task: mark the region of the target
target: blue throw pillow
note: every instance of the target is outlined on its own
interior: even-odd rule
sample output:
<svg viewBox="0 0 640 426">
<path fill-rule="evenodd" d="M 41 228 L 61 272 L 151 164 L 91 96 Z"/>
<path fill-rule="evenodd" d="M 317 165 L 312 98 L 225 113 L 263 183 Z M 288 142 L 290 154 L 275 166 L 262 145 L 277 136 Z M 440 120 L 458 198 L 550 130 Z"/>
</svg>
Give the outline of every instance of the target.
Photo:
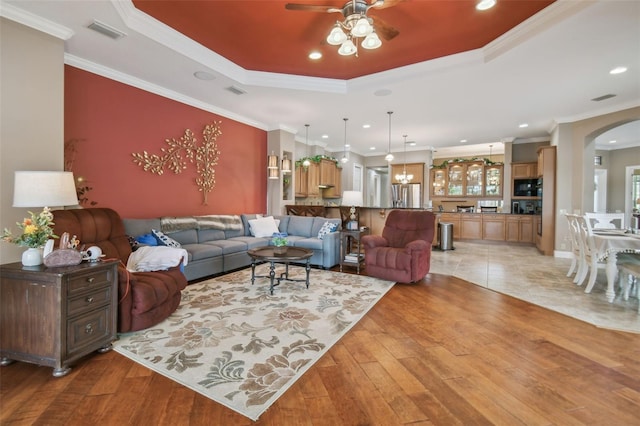
<svg viewBox="0 0 640 426">
<path fill-rule="evenodd" d="M 338 224 L 337 223 L 325 222 L 322 226 L 318 233 L 318 237 L 319 239 L 323 239 L 324 235 L 328 234 L 337 230 L 338 226 Z"/>
<path fill-rule="evenodd" d="M 149 246 L 157 246 L 158 242 L 156 238 L 155 238 L 153 234 L 149 233 L 149 234 L 140 235 L 135 238 L 138 243 L 143 244 Z"/>
</svg>

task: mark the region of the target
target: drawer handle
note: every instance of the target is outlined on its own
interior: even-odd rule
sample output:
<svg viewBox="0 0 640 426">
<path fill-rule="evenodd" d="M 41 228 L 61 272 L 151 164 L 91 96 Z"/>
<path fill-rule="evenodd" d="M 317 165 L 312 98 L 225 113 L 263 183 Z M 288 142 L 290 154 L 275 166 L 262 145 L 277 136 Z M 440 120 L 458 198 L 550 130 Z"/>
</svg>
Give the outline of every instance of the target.
<svg viewBox="0 0 640 426">
<path fill-rule="evenodd" d="M 87 303 L 92 303 L 94 300 L 94 298 L 92 297 L 88 297 L 85 299 Z"/>
<path fill-rule="evenodd" d="M 93 282 L 95 279 L 95 277 L 89 277 L 88 279 L 87 277 L 87 282 L 89 283 L 93 283 Z"/>
<path fill-rule="evenodd" d="M 88 334 L 92 334 L 93 332 L 94 331 L 91 323 L 90 323 L 85 326 L 85 333 Z"/>
</svg>

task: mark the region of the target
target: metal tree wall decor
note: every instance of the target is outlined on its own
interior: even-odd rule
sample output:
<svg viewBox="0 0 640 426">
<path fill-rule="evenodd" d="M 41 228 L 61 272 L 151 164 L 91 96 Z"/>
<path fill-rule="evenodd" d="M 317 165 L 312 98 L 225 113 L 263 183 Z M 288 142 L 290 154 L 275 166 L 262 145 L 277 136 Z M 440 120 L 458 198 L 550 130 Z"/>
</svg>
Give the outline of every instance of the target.
<svg viewBox="0 0 640 426">
<path fill-rule="evenodd" d="M 172 170 L 175 174 L 179 174 L 187 168 L 187 162 L 196 163 L 196 172 L 200 175 L 195 180 L 198 190 L 203 193 L 203 205 L 208 205 L 208 194 L 215 186 L 215 171 L 214 166 L 218 165 L 219 153 L 217 139 L 222 133 L 221 128 L 221 122 L 214 122 L 205 126 L 202 133 L 204 141 L 199 146 L 195 135 L 190 129 L 186 129 L 183 136 L 178 139 L 173 138 L 164 140 L 168 146 L 161 148 L 161 154 L 150 154 L 146 151 L 139 153 L 132 153 L 134 163 L 142 167 L 146 171 L 159 175 L 163 174 L 165 169 Z"/>
</svg>

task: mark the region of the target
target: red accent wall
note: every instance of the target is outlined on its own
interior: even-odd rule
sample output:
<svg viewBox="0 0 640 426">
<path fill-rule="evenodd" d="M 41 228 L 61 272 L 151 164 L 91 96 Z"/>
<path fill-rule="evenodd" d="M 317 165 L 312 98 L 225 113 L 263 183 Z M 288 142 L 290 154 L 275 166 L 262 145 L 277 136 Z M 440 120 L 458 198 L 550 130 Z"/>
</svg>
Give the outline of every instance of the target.
<svg viewBox="0 0 640 426">
<path fill-rule="evenodd" d="M 65 162 L 76 178 L 83 177 L 89 187 L 83 207 L 111 207 L 123 217 L 132 218 L 213 214 L 261 213 L 266 211 L 266 157 L 267 135 L 265 131 L 69 66 L 65 66 L 65 142 L 77 141 L 65 149 Z M 208 205 L 203 205 L 203 196 L 194 180 L 198 177 L 195 163 L 187 163 L 187 167 L 180 175 L 167 170 L 161 176 L 145 171 L 133 162 L 132 153 L 145 151 L 161 155 L 161 148 L 166 147 L 165 139 L 179 139 L 186 129 L 191 129 L 200 145 L 204 126 L 220 120 L 222 133 L 217 140 L 220 155 L 215 171 L 215 186 L 208 196 Z"/>
</svg>

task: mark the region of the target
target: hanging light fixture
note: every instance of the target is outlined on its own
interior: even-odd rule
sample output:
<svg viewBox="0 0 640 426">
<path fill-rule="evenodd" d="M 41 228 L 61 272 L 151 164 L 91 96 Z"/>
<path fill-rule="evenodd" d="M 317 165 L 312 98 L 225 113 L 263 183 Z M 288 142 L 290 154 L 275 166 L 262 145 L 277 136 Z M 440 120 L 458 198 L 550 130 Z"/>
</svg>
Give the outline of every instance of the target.
<svg viewBox="0 0 640 426">
<path fill-rule="evenodd" d="M 303 161 L 302 165 L 304 166 L 302 167 L 308 167 L 310 166 L 309 153 L 309 145 L 308 136 L 309 124 L 305 124 L 306 130 L 306 156 Z"/>
<path fill-rule="evenodd" d="M 391 162 L 394 158 L 394 157 L 391 153 L 390 147 L 391 143 L 391 116 L 393 113 L 393 111 L 388 111 L 387 113 L 389 117 L 389 128 L 388 151 L 386 157 L 385 155 L 385 160 L 389 162 Z"/>
<path fill-rule="evenodd" d="M 352 55 L 358 55 L 358 42 L 362 40 L 359 44 L 363 49 L 376 49 L 383 45 L 373 26 L 373 20 L 365 15 L 369 7 L 378 7 L 378 1 L 369 5 L 362 1 L 353 1 L 346 4 L 343 10 L 344 21 L 337 21 L 327 37 L 327 43 L 340 46 L 338 53 L 345 56 Z"/>
<path fill-rule="evenodd" d="M 348 162 L 347 151 L 347 139 L 346 135 L 347 129 L 347 124 L 348 118 L 343 118 L 345 124 L 344 137 L 344 147 L 343 156 L 341 160 L 342 163 L 346 163 Z"/>
<path fill-rule="evenodd" d="M 274 151 L 272 151 L 271 155 L 268 155 L 268 179 L 278 179 L 278 158 Z"/>
<path fill-rule="evenodd" d="M 407 134 L 403 135 L 404 139 L 404 158 L 403 173 L 401 174 L 397 174 L 395 175 L 395 179 L 403 184 L 407 184 L 408 183 L 413 179 L 413 175 L 411 174 L 407 174 L 406 169 L 406 147 L 407 141 L 406 143 Z"/>
</svg>

